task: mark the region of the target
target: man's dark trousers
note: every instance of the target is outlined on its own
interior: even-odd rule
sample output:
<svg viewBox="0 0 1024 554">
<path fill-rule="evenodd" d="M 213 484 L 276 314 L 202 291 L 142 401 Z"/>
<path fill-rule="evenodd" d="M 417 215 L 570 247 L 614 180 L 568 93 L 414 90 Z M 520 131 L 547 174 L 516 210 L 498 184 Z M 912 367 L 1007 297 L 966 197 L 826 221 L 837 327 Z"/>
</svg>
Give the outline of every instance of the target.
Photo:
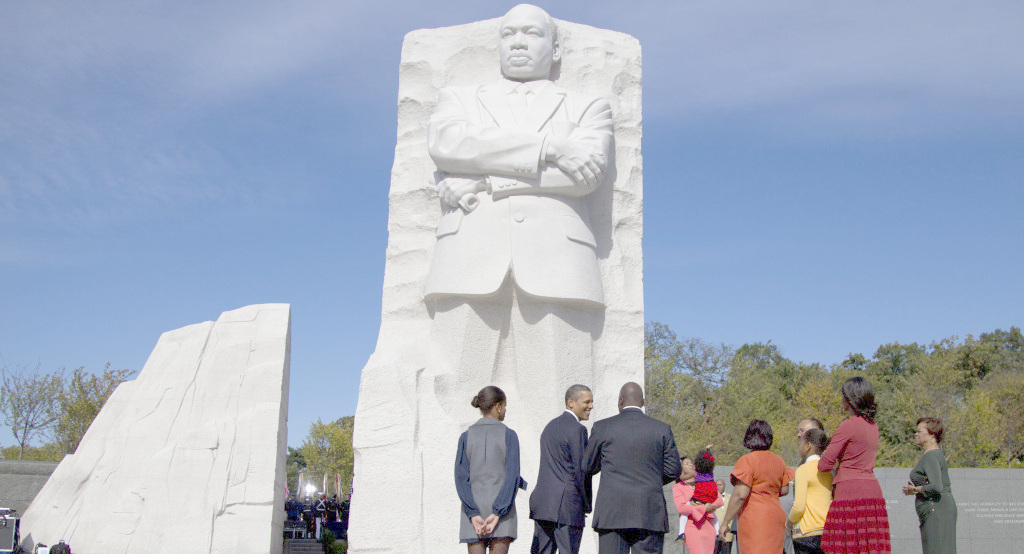
<svg viewBox="0 0 1024 554">
<path fill-rule="evenodd" d="M 579 552 L 583 530 L 583 526 L 573 526 L 547 521 L 537 520 L 535 524 L 535 530 L 531 547 L 531 554 L 552 554 L 556 552 L 562 554 L 574 554 Z"/>
<path fill-rule="evenodd" d="M 664 533 L 642 529 L 597 530 L 599 537 L 599 551 L 603 554 L 661 554 L 663 550 Z"/>
</svg>

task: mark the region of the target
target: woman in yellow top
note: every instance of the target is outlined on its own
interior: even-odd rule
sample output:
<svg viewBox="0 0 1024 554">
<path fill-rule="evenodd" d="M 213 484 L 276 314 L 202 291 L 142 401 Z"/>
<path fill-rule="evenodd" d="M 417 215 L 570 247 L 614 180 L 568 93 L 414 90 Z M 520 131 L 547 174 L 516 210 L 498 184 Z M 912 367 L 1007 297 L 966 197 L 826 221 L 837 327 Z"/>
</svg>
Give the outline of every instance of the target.
<svg viewBox="0 0 1024 554">
<path fill-rule="evenodd" d="M 804 460 L 803 464 L 797 468 L 794 479 L 795 493 L 794 503 L 786 523 L 787 531 L 793 535 L 794 554 L 825 554 L 820 546 L 821 538 L 826 518 L 832 499 L 832 474 L 819 472 L 817 464 L 821 454 L 828 445 L 829 440 L 824 431 L 813 427 L 801 436 L 799 451 Z"/>
</svg>

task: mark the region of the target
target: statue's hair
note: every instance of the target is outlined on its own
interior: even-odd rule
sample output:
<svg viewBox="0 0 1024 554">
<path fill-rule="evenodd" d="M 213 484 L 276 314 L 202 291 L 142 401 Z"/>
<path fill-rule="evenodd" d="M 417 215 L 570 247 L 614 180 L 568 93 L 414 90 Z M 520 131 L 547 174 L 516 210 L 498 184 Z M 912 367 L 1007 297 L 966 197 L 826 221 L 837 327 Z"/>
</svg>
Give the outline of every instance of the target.
<svg viewBox="0 0 1024 554">
<path fill-rule="evenodd" d="M 558 44 L 558 30 L 554 19 L 543 8 L 530 4 L 522 3 L 524 4 L 519 4 L 510 9 L 505 15 L 518 8 L 523 7 L 529 7 L 540 11 L 544 16 L 547 29 L 553 44 Z"/>
</svg>

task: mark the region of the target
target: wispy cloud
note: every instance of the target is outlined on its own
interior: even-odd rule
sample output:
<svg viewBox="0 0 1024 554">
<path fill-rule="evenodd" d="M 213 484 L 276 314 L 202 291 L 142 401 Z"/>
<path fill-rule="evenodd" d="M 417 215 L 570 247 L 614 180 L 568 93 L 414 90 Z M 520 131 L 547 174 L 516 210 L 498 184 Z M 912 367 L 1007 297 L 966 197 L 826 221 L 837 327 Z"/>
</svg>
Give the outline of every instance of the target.
<svg viewBox="0 0 1024 554">
<path fill-rule="evenodd" d="M 789 122 L 793 129 L 816 121 L 861 122 L 867 131 L 874 124 L 884 134 L 894 118 L 902 119 L 948 116 L 970 110 L 980 117 L 1001 117 L 1009 105 L 1024 106 L 1024 58 L 1010 53 L 1024 51 L 1024 36 L 1017 27 L 1024 18 L 1024 4 L 999 1 L 982 5 L 942 2 L 925 4 L 879 2 L 832 4 L 809 2 L 697 2 L 669 8 L 673 13 L 643 28 L 645 51 L 645 80 L 650 83 L 649 106 L 661 114 L 689 117 L 733 113 L 770 116 L 778 108 L 799 107 L 806 119 Z"/>
<path fill-rule="evenodd" d="M 21 2 L 13 7 L 0 25 L 0 51 L 9 62 L 0 78 L 0 221 L 67 222 L 75 226 L 108 223 L 203 202 L 238 201 L 240 196 L 258 195 L 259 179 L 252 176 L 246 146 L 237 139 L 239 114 L 223 115 L 226 106 L 249 102 L 245 119 L 274 117 L 302 107 L 273 105 L 272 96 L 295 81 L 297 76 L 323 70 L 337 80 L 345 77 L 335 60 L 341 52 L 359 52 L 360 33 L 337 34 L 359 4 L 331 2 L 297 7 L 272 3 L 176 4 L 126 6 L 115 3 L 48 5 Z M 274 112 L 252 112 L 269 105 Z"/>
<path fill-rule="evenodd" d="M 234 202 L 261 191 L 255 174 L 247 170 L 256 155 L 237 130 L 241 123 L 290 117 L 315 118 L 307 106 L 287 104 L 299 97 L 317 97 L 326 106 L 371 106 L 381 114 L 393 109 L 399 44 L 404 33 L 415 28 L 456 24 L 499 15 L 499 10 L 467 2 L 374 4 L 353 2 L 200 2 L 67 4 L 17 3 L 6 6 L 0 26 L 0 54 L 6 62 L 0 83 L 0 221 L 72 220 L 89 226 L 209 202 Z M 645 59 L 645 116 L 659 122 L 714 123 L 717 118 L 746 117 L 791 134 L 836 125 L 866 137 L 925 134 L 1007 117 L 1020 126 L 1024 94 L 1024 34 L 1016 27 L 1024 17 L 1024 5 L 1017 2 L 898 4 L 886 3 L 828 4 L 805 2 L 640 2 L 631 10 L 616 2 L 555 2 L 548 9 L 557 17 L 633 33 L 642 40 Z M 380 133 L 391 135 L 391 121 L 381 121 Z"/>
</svg>

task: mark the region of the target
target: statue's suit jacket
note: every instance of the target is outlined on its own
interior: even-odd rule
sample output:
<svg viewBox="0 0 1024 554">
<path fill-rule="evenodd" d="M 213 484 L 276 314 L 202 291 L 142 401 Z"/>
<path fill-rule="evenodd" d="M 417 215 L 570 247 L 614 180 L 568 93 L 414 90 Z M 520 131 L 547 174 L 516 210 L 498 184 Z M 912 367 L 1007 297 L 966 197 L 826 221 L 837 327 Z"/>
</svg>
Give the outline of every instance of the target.
<svg viewBox="0 0 1024 554">
<path fill-rule="evenodd" d="M 530 519 L 578 527 L 583 527 L 585 523 L 585 513 L 590 511 L 590 481 L 583 464 L 587 443 L 587 430 L 571 413 L 564 412 L 547 424 L 540 437 L 541 455 L 537 483 L 530 497 Z"/>
<path fill-rule="evenodd" d="M 601 473 L 592 525 L 599 530 L 640 529 L 663 533 L 669 530 L 665 498 L 662 487 L 678 478 L 681 472 L 680 459 L 671 429 L 667 424 L 648 416 L 639 410 L 628 408 L 614 416 L 595 422 L 584 462 L 590 475 Z"/>
<path fill-rule="evenodd" d="M 583 197 L 597 188 L 578 185 L 556 167 L 543 162 L 545 138 L 549 133 L 586 142 L 607 158 L 605 179 L 613 166 L 613 119 L 608 100 L 573 93 L 541 80 L 535 90 L 535 97 L 525 114 L 514 114 L 508 99 L 509 80 L 477 87 L 453 87 L 439 90 L 438 105 L 429 123 L 428 150 L 438 169 L 447 176 L 485 180 L 489 193 L 479 193 L 480 205 L 471 212 L 445 206 L 436 232 L 437 243 L 425 290 L 425 294 L 486 295 L 497 291 L 511 269 L 515 284 L 526 293 L 540 297 L 589 301 L 603 305 L 603 293 L 595 249 L 596 243 Z"/>
</svg>

